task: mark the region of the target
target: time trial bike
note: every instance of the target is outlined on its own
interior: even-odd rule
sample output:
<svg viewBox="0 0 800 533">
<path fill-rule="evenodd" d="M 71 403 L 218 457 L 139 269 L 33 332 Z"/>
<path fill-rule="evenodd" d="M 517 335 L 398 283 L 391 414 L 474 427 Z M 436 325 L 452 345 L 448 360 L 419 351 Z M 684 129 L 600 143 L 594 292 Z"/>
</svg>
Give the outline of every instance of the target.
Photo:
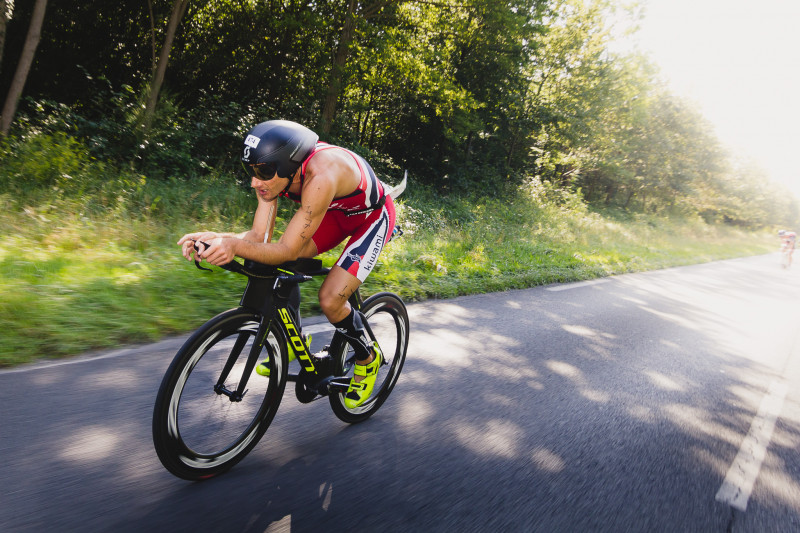
<svg viewBox="0 0 800 533">
<path fill-rule="evenodd" d="M 172 474 L 187 480 L 202 480 L 224 473 L 245 457 L 265 434 L 280 405 L 287 381 L 295 381 L 295 396 L 303 404 L 327 396 L 334 414 L 347 424 L 361 422 L 373 415 L 386 401 L 397 381 L 404 363 L 408 344 L 409 320 L 404 302 L 395 294 L 382 292 L 363 300 L 358 289 L 350 298 L 350 303 L 361 315 L 370 340 L 377 342 L 384 357 L 372 395 L 358 407 L 348 408 L 344 401 L 355 363 L 355 355 L 345 336 L 336 330 L 328 347 L 312 355 L 309 341 L 301 332 L 299 319 L 289 302 L 298 285 L 329 272 L 319 259 L 303 259 L 274 267 L 249 261 L 228 263 L 221 268 L 246 276 L 247 284 L 238 306 L 211 319 L 190 336 L 179 350 L 165 373 L 155 402 L 152 424 L 153 442 L 160 461 Z M 290 369 L 290 348 L 300 366 L 299 370 Z M 254 371 L 261 361 L 270 371 L 260 375 Z"/>
</svg>

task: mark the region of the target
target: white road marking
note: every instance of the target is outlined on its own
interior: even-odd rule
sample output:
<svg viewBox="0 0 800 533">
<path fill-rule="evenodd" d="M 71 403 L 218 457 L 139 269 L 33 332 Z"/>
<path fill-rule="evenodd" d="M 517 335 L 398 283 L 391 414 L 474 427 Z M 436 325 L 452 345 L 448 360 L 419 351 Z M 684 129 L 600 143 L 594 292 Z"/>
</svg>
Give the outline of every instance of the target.
<svg viewBox="0 0 800 533">
<path fill-rule="evenodd" d="M 22 373 L 32 371 L 36 371 L 50 368 L 90 362 L 106 359 L 115 358 L 129 355 L 135 348 L 124 348 L 102 355 L 78 357 L 78 358 L 60 360 L 52 362 L 37 362 L 10 369 L 0 369 L 0 375 L 9 374 Z"/>
<path fill-rule="evenodd" d="M 727 473 L 725 480 L 715 496 L 716 500 L 744 512 L 763 461 L 778 417 L 779 417 L 788 388 L 785 383 L 774 381 L 770 386 L 767 394 L 763 399 L 749 432 L 742 443 L 738 453 Z"/>
<path fill-rule="evenodd" d="M 70 359 L 66 359 L 49 362 L 37 362 L 10 369 L 0 369 L 0 375 L 21 373 L 46 369 L 51 368 L 115 358 L 125 356 L 129 356 L 139 348 L 124 348 L 100 355 L 84 356 Z M 165 349 L 171 351 L 177 351 L 183 342 L 183 339 L 168 339 L 155 344 L 151 345 L 152 351 L 157 351 L 161 349 Z M 327 322 L 322 322 L 317 324 L 305 326 L 301 329 L 304 334 L 316 334 L 334 330 L 333 326 Z M 164 345 L 159 349 L 160 344 Z"/>
<path fill-rule="evenodd" d="M 609 282 L 611 280 L 607 278 L 602 278 L 598 279 L 584 281 L 560 285 L 546 288 L 545 290 L 554 292 L 568 290 L 588 286 L 600 284 Z"/>
</svg>

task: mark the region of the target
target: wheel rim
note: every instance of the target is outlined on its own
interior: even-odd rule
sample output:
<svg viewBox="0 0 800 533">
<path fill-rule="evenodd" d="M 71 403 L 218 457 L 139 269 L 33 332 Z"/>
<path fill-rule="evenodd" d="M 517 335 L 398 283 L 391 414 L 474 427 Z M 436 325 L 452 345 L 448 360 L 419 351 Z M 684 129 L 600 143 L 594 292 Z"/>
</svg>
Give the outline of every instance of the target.
<svg viewBox="0 0 800 533">
<path fill-rule="evenodd" d="M 384 356 L 386 364 L 382 364 L 372 395 L 361 405 L 355 408 L 350 408 L 345 405 L 343 392 L 337 395 L 338 402 L 346 411 L 354 415 L 364 414 L 374 408 L 376 403 L 380 402 L 385 392 L 393 387 L 399 375 L 397 365 L 404 359 L 408 333 L 405 321 L 400 318 L 391 302 L 381 302 L 367 309 L 365 314 L 372 332 L 378 341 Z M 349 345 L 345 345 L 344 352 L 340 357 L 344 360 L 342 366 L 345 376 L 352 377 L 355 356 Z"/>
<path fill-rule="evenodd" d="M 243 452 L 260 437 L 262 425 L 270 423 L 265 418 L 265 411 L 271 408 L 278 378 L 282 373 L 282 357 L 270 357 L 273 363 L 270 379 L 253 373 L 248 382 L 246 394 L 241 402 L 232 402 L 227 396 L 214 393 L 213 388 L 235 340 L 241 334 L 248 335 L 247 342 L 224 385 L 232 391 L 236 388 L 259 323 L 254 320 L 245 320 L 241 325 L 215 332 L 196 347 L 178 378 L 169 401 L 167 424 L 168 437 L 178 442 L 179 451 L 177 457 L 180 462 L 194 469 L 209 469 L 224 464 Z M 271 332 L 265 344 L 270 347 L 261 354 L 265 359 L 270 351 L 280 354 L 277 340 Z"/>
</svg>

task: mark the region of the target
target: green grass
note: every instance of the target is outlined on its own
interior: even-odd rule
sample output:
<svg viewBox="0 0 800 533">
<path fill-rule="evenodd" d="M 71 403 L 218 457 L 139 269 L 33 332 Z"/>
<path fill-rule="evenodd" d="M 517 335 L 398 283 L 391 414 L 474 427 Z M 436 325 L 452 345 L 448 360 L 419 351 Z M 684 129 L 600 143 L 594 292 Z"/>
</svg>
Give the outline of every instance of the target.
<svg viewBox="0 0 800 533">
<path fill-rule="evenodd" d="M 175 243 L 182 234 L 195 229 L 246 230 L 250 222 L 255 198 L 223 176 L 196 182 L 175 181 L 150 184 L 138 178 L 117 179 L 96 187 L 80 200 L 53 189 L 39 189 L 39 195 L 0 195 L 0 368 L 47 358 L 59 358 L 94 350 L 157 340 L 166 336 L 191 331 L 213 315 L 237 304 L 245 278 L 222 271 L 200 272 L 182 258 Z M 384 290 L 397 291 L 406 301 L 448 297 L 594 278 L 608 275 L 764 253 L 774 250 L 773 236 L 693 221 L 630 217 L 623 221 L 588 211 L 576 198 L 555 194 L 534 181 L 509 201 L 438 198 L 411 185 L 399 207 L 399 219 L 406 235 L 387 246 L 375 271 L 364 286 L 365 295 Z M 304 313 L 317 312 L 316 294 L 319 280 L 303 285 Z M 283 225 L 291 213 L 285 206 L 278 220 Z M 323 258 L 329 266 L 339 254 L 334 251 Z"/>
<path fill-rule="evenodd" d="M 440 298 L 594 278 L 608 275 L 697 263 L 769 252 L 775 248 L 774 237 L 765 233 L 748 232 L 724 226 L 710 226 L 699 220 L 670 220 L 639 216 L 622 222 L 588 211 L 583 204 L 569 200 L 557 206 L 540 185 L 533 184 L 512 201 L 484 200 L 470 205 L 468 215 L 456 221 L 436 212 L 433 206 L 412 207 L 415 203 L 412 197 L 401 208 L 401 217 L 409 225 L 423 228 L 384 251 L 380 269 L 367 280 L 367 289 L 389 287 L 409 299 Z"/>
</svg>

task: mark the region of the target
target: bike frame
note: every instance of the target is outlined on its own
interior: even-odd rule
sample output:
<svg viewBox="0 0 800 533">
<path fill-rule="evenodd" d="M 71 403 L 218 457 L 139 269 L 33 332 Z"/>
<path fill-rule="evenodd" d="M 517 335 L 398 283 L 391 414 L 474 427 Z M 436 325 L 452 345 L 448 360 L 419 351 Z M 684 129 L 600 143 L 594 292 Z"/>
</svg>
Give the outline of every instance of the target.
<svg viewBox="0 0 800 533">
<path fill-rule="evenodd" d="M 228 390 L 224 384 L 241 353 L 249 337 L 249 333 L 241 333 L 233 348 L 214 388 L 215 392 L 228 396 L 231 401 L 241 401 L 247 391 L 246 386 L 257 363 L 274 320 L 284 338 L 278 342 L 291 343 L 301 367 L 306 374 L 318 376 L 322 380 L 316 388 L 326 393 L 346 391 L 349 386 L 349 378 L 337 378 L 329 374 L 321 373 L 300 334 L 300 330 L 288 306 L 289 294 L 295 285 L 310 280 L 315 276 L 328 274 L 329 270 L 320 268 L 309 274 L 297 274 L 287 271 L 279 270 L 277 274 L 263 276 L 244 270 L 240 272 L 249 278 L 240 302 L 240 307 L 254 311 L 262 316 L 243 371 L 243 375 L 235 391 Z M 357 288 L 348 300 L 355 310 L 360 310 L 364 302 Z M 345 341 L 337 331 L 331 344 L 335 346 Z M 301 374 L 289 374 L 287 381 L 299 381 Z M 367 324 L 368 334 L 373 335 Z"/>
</svg>

